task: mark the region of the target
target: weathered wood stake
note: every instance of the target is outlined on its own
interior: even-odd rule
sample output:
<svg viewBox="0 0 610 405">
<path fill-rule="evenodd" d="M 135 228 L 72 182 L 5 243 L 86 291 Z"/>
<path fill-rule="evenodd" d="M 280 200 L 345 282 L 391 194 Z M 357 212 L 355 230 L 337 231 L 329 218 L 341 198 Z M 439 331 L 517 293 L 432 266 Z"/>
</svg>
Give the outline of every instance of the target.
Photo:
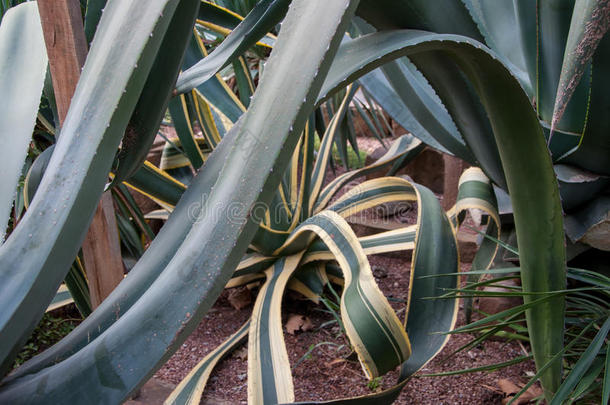
<svg viewBox="0 0 610 405">
<path fill-rule="evenodd" d="M 61 126 L 66 116 L 88 52 L 81 15 L 79 0 L 37 0 L 41 18 L 59 117 Z M 85 265 L 93 308 L 97 307 L 123 278 L 124 270 L 120 249 L 117 224 L 111 194 L 106 192 L 99 203 L 82 247 Z"/>
</svg>

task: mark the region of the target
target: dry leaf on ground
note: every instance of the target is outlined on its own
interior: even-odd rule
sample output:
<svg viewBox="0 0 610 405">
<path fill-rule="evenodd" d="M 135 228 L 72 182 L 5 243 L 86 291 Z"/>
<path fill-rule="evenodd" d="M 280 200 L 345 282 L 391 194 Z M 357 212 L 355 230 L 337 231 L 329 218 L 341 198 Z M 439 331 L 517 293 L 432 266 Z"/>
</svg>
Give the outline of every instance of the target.
<svg viewBox="0 0 610 405">
<path fill-rule="evenodd" d="M 241 287 L 230 290 L 227 298 L 232 307 L 238 310 L 245 308 L 252 303 L 252 293 L 248 288 L 244 287 Z"/>
<path fill-rule="evenodd" d="M 500 388 L 505 396 L 505 397 L 501 403 L 506 404 L 522 389 L 523 385 L 517 385 L 508 379 L 500 379 L 497 383 Z M 527 391 L 520 396 L 514 403 L 516 405 L 521 405 L 526 404 L 543 394 L 542 389 L 536 385 L 532 385 Z"/>
</svg>

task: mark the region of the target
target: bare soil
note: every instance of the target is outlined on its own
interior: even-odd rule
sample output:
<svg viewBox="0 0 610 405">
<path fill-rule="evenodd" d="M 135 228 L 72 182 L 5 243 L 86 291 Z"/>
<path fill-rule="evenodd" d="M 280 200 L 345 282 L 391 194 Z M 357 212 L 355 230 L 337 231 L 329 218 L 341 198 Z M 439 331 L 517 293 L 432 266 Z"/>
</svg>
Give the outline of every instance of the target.
<svg viewBox="0 0 610 405">
<path fill-rule="evenodd" d="M 333 318 L 320 310 L 324 307 L 316 305 L 294 293 L 288 293 L 284 299 L 284 321 L 290 313 L 308 316 L 314 326 L 312 330 L 295 334 L 285 334 L 286 345 L 293 368 L 296 401 L 317 400 L 327 400 L 370 393 L 376 388 L 364 376 L 356 359 L 336 324 L 322 326 Z M 509 379 L 517 384 L 527 382 L 527 375 L 535 371 L 533 362 L 526 362 L 493 372 L 480 372 L 453 376 L 433 377 L 415 376 L 405 387 L 395 404 L 501 404 L 503 396 L 497 385 L 498 379 Z M 235 331 L 248 319 L 252 306 L 237 311 L 228 302 L 228 291 L 225 291 L 197 329 L 162 369 L 157 372 L 156 377 L 169 383 L 176 384 L 209 352 Z M 472 335 L 453 335 L 444 350 L 418 374 L 426 374 L 466 369 L 507 361 L 524 354 L 522 346 L 516 342 L 489 340 L 474 348 L 447 358 L 454 351 L 472 339 Z M 247 355 L 245 347 L 236 351 L 220 364 L 214 372 L 204 394 L 204 403 L 243 404 L 247 398 Z M 396 256 L 376 255 L 369 258 L 378 283 L 399 315 L 403 320 L 410 265 L 409 261 Z M 396 370 L 382 378 L 377 389 L 389 388 L 395 383 L 397 376 Z M 316 348 L 306 356 L 311 346 L 324 343 Z M 459 324 L 464 324 L 460 316 Z"/>
<path fill-rule="evenodd" d="M 313 303 L 296 293 L 289 292 L 284 296 L 283 321 L 293 314 L 303 315 L 313 323 L 313 329 L 293 334 L 285 333 L 285 342 L 291 363 L 296 401 L 320 401 L 367 394 L 377 390 L 389 388 L 396 382 L 398 370 L 389 373 L 379 380 L 372 383 L 365 378 L 357 359 L 349 348 L 349 344 L 330 314 L 323 312 L 324 307 Z M 453 354 L 459 348 L 473 339 L 474 335 L 463 334 L 452 336 L 443 351 L 407 383 L 395 404 L 501 404 L 505 395 L 498 386 L 498 380 L 507 379 L 518 385 L 526 382 L 535 370 L 533 362 L 529 361 L 491 372 L 482 372 L 440 377 L 427 377 L 428 374 L 468 369 L 508 361 L 525 354 L 530 349 L 515 341 L 488 340 L 469 350 Z M 225 291 L 195 331 L 182 346 L 156 374 L 155 378 L 174 385 L 179 383 L 200 360 L 248 320 L 253 304 L 239 310 L 229 303 L 230 291 Z M 220 405 L 247 403 L 247 349 L 246 344 L 223 360 L 212 374 L 201 403 Z M 408 291 L 411 254 L 407 252 L 370 256 L 369 260 L 377 282 L 402 320 Z M 359 147 L 369 152 L 379 145 L 377 141 L 359 136 Z M 416 221 L 415 211 L 401 214 L 399 221 L 406 224 Z M 334 171 L 327 171 L 326 182 L 346 171 L 341 167 L 336 167 Z M 354 229 L 358 235 L 371 234 L 371 228 L 355 224 Z M 463 316 L 460 312 L 457 325 L 464 325 Z M 470 264 L 462 264 L 462 271 L 468 271 Z M 357 184 L 353 182 L 348 185 L 343 192 Z"/>
</svg>

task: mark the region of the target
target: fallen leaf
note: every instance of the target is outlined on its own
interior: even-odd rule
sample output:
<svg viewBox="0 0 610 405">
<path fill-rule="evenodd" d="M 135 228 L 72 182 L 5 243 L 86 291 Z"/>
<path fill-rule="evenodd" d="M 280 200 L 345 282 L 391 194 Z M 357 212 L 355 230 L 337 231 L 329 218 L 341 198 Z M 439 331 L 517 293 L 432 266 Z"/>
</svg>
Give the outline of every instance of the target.
<svg viewBox="0 0 610 405">
<path fill-rule="evenodd" d="M 228 295 L 228 300 L 232 307 L 238 310 L 240 310 L 248 306 L 252 303 L 252 294 L 248 288 L 242 287 L 231 289 Z"/>
<path fill-rule="evenodd" d="M 506 404 L 511 401 L 514 396 L 521 390 L 524 385 L 520 386 L 507 379 L 500 379 L 497 383 L 500 388 L 505 396 L 505 397 L 501 403 Z M 533 385 L 525 391 L 513 404 L 518 405 L 522 405 L 527 404 L 533 400 L 533 399 L 537 398 L 543 394 L 542 389 L 537 385 Z"/>
<path fill-rule="evenodd" d="M 326 366 L 330 368 L 331 367 L 337 364 L 343 363 L 347 361 L 346 360 L 342 358 L 337 358 L 331 361 L 326 363 Z"/>
<path fill-rule="evenodd" d="M 294 314 L 290 314 L 288 320 L 285 325 L 286 332 L 294 335 L 298 331 L 307 331 L 313 329 L 313 325 L 311 321 L 308 317 L 302 315 Z"/>
</svg>

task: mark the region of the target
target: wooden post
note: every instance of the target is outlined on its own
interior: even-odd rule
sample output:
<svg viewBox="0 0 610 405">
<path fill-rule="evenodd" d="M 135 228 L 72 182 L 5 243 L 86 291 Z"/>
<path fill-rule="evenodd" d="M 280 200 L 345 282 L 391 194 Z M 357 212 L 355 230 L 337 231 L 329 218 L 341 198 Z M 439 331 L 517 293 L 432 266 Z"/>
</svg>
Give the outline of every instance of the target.
<svg viewBox="0 0 610 405">
<path fill-rule="evenodd" d="M 80 75 L 81 69 L 84 64 L 88 52 L 81 16 L 79 0 L 38 0 L 39 13 L 40 13 L 48 56 L 59 117 L 62 124 L 65 118 Z"/>
<path fill-rule="evenodd" d="M 38 0 L 38 4 L 45 40 L 59 117 L 61 126 L 66 116 L 88 52 L 82 20 L 79 0 Z M 88 279 L 92 306 L 96 308 L 123 278 L 124 270 L 120 249 L 118 231 L 111 193 L 104 193 L 96 211 L 82 247 L 85 265 Z"/>
</svg>

